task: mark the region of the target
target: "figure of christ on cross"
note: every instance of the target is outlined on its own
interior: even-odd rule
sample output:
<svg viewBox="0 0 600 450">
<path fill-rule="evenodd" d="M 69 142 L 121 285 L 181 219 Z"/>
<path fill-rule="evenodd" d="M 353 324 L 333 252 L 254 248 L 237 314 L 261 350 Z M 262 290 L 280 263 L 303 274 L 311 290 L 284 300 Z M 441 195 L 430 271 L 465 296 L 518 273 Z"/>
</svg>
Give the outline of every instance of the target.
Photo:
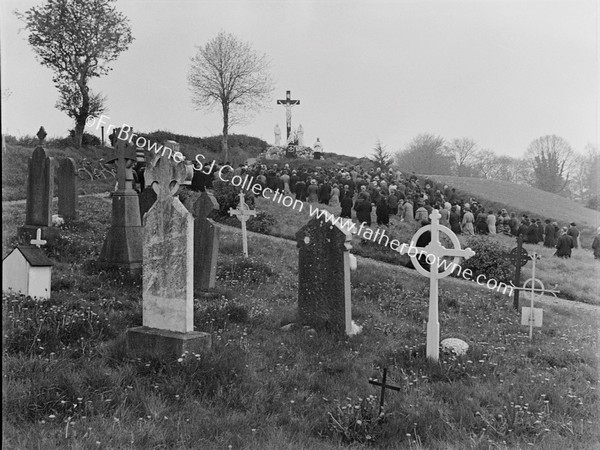
<svg viewBox="0 0 600 450">
<path fill-rule="evenodd" d="M 438 280 L 450 275 L 458 263 L 461 256 L 467 259 L 476 254 L 470 248 L 461 249 L 457 236 L 448 228 L 439 224 L 440 214 L 435 208 L 430 215 L 431 223 L 419 229 L 413 237 L 409 248 L 401 247 L 401 254 L 408 253 L 416 270 L 430 279 L 430 291 L 429 312 L 427 330 L 427 346 L 426 351 L 427 357 L 437 362 L 439 358 L 439 337 L 440 333 L 438 305 Z M 423 248 L 412 245 L 426 231 L 431 231 L 431 241 Z M 443 272 L 438 272 L 438 263 L 446 256 L 454 256 L 454 263 Z M 447 235 L 450 239 L 454 248 L 448 249 L 440 244 L 440 232 Z M 417 257 L 421 252 L 425 253 L 427 262 L 431 266 L 429 271 L 422 267 Z M 410 254 L 410 250 L 417 248 L 414 256 Z M 434 261 L 429 261 L 431 256 Z"/>
<path fill-rule="evenodd" d="M 287 139 L 288 143 L 290 138 L 291 132 L 291 110 L 292 106 L 301 104 L 299 100 L 291 100 L 291 91 L 287 90 L 286 93 L 286 100 L 277 100 L 277 104 L 283 104 L 286 109 L 286 117 Z"/>
<path fill-rule="evenodd" d="M 228 213 L 232 216 L 236 215 L 239 221 L 240 219 L 242 230 L 243 252 L 246 259 L 249 256 L 248 251 L 247 238 L 246 221 L 257 214 L 256 210 L 251 210 L 249 206 L 245 202 L 244 193 L 240 192 L 239 196 L 241 200 L 237 209 L 230 208 Z"/>
</svg>

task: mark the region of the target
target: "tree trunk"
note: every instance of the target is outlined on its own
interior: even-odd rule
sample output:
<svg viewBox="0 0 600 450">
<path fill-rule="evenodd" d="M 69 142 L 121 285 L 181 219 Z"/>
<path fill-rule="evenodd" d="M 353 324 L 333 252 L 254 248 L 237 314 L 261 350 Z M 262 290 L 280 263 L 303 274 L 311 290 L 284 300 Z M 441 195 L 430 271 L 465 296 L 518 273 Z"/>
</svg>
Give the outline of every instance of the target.
<svg viewBox="0 0 600 450">
<path fill-rule="evenodd" d="M 82 104 L 76 117 L 75 122 L 75 130 L 74 141 L 76 148 L 81 148 L 82 144 L 82 140 L 85 129 L 86 121 L 89 114 L 90 106 L 89 89 L 85 83 L 82 82 L 78 84 L 82 95 Z"/>
<path fill-rule="evenodd" d="M 222 140 L 221 145 L 225 163 L 228 163 L 228 109 L 229 109 L 227 104 L 223 104 L 223 125 Z"/>
</svg>

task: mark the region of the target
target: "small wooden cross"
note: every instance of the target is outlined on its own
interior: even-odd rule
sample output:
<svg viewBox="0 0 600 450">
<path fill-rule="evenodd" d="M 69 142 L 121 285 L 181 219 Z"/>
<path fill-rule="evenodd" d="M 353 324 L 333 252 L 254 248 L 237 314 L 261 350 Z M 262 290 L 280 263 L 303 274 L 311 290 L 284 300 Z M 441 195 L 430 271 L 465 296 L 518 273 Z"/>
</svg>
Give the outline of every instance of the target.
<svg viewBox="0 0 600 450">
<path fill-rule="evenodd" d="M 228 213 L 232 216 L 235 215 L 240 220 L 242 229 L 243 249 L 244 255 L 247 259 L 248 255 L 247 237 L 246 222 L 252 216 L 256 216 L 256 211 L 250 209 L 248 205 L 245 203 L 244 194 L 242 191 L 239 195 L 240 199 L 239 207 L 236 209 L 230 208 Z"/>
<path fill-rule="evenodd" d="M 42 235 L 42 231 L 39 227 L 36 232 L 36 239 L 31 240 L 30 243 L 38 247 L 39 248 L 47 243 L 47 241 L 41 239 Z"/>
<path fill-rule="evenodd" d="M 375 379 L 369 379 L 367 383 L 378 386 L 381 386 L 381 393 L 380 400 L 379 415 L 381 416 L 384 404 L 385 389 L 391 389 L 397 391 L 401 391 L 401 388 L 399 387 L 386 384 L 387 372 L 387 368 L 384 368 L 383 371 L 382 381 L 380 382 Z"/>
</svg>

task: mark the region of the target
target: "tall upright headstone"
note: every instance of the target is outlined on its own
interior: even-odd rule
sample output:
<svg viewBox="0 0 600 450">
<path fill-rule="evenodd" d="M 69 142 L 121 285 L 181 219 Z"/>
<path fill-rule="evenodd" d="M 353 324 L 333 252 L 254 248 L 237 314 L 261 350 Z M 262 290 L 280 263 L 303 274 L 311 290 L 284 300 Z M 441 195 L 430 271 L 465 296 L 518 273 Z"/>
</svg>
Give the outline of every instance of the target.
<svg viewBox="0 0 600 450">
<path fill-rule="evenodd" d="M 191 207 L 191 212 L 194 217 L 194 289 L 204 291 L 215 287 L 216 277 L 217 262 L 219 250 L 219 237 L 220 229 L 218 225 L 208 217 L 211 212 L 219 209 L 219 204 L 213 194 L 208 192 L 202 192 L 199 197 Z"/>
<path fill-rule="evenodd" d="M 132 188 L 133 178 L 133 166 L 136 160 L 135 147 L 130 141 L 133 130 L 117 129 L 115 133 L 116 144 L 112 154 L 108 161 L 117 164 L 117 189 L 112 194 L 112 223 L 105 239 L 99 260 L 99 265 L 107 267 L 120 267 L 128 269 L 132 273 L 140 273 L 142 266 L 142 236 L 143 230 L 141 224 L 139 202 L 137 192 Z"/>
<path fill-rule="evenodd" d="M 327 222 L 322 218 L 315 217 L 296 233 L 297 246 L 299 250 L 299 264 L 298 303 L 300 320 L 304 325 L 308 325 L 316 329 L 325 329 L 337 333 L 353 334 L 357 331 L 353 326 L 351 315 L 350 252 L 352 236 L 349 232 Z"/>
<path fill-rule="evenodd" d="M 36 235 L 38 228 L 42 230 L 42 237 L 49 241 L 58 236 L 60 233 L 58 228 L 52 227 L 52 204 L 54 188 L 54 175 L 55 163 L 54 158 L 48 157 L 43 147 L 39 146 L 34 151 L 28 163 L 27 197 L 26 202 L 26 216 L 25 225 L 18 229 L 18 236 L 27 241 L 33 239 Z"/>
<path fill-rule="evenodd" d="M 78 192 L 77 185 L 77 174 L 75 161 L 71 158 L 61 158 L 58 162 L 57 176 L 58 196 L 58 214 L 68 221 L 77 219 Z"/>
<path fill-rule="evenodd" d="M 143 326 L 128 330 L 127 336 L 129 348 L 146 350 L 178 356 L 185 351 L 197 352 L 210 347 L 211 341 L 209 333 L 194 332 L 193 313 L 194 249 L 192 244 L 194 237 L 194 220 L 192 215 L 175 195 L 180 185 L 186 178 L 185 164 L 178 163 L 163 155 L 150 170 L 150 175 L 153 181 L 152 187 L 157 193 L 156 202 L 144 216 L 143 263 Z"/>
</svg>

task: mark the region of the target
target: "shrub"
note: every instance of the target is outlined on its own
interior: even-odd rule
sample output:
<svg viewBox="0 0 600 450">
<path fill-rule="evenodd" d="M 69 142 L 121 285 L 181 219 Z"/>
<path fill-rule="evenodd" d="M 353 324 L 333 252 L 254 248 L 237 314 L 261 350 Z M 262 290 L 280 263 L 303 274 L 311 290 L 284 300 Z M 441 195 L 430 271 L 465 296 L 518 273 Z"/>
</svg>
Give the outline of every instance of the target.
<svg viewBox="0 0 600 450">
<path fill-rule="evenodd" d="M 328 412 L 328 428 L 331 433 L 340 436 L 343 442 L 347 444 L 355 443 L 366 444 L 373 444 L 376 440 L 377 434 L 380 432 L 382 423 L 385 421 L 386 416 L 383 412 L 380 417 L 377 402 L 373 395 L 369 395 L 366 399 L 359 398 L 352 403 L 337 406 L 334 411 Z"/>
<path fill-rule="evenodd" d="M 509 283 L 512 279 L 514 271 L 514 267 L 508 259 L 507 254 L 511 251 L 508 247 L 501 243 L 488 237 L 482 236 L 475 236 L 468 239 L 467 244 L 475 253 L 475 255 L 462 263 L 462 273 L 469 268 L 473 273 L 473 279 L 480 275 L 484 275 L 487 280 L 494 279 L 500 282 Z"/>
</svg>

